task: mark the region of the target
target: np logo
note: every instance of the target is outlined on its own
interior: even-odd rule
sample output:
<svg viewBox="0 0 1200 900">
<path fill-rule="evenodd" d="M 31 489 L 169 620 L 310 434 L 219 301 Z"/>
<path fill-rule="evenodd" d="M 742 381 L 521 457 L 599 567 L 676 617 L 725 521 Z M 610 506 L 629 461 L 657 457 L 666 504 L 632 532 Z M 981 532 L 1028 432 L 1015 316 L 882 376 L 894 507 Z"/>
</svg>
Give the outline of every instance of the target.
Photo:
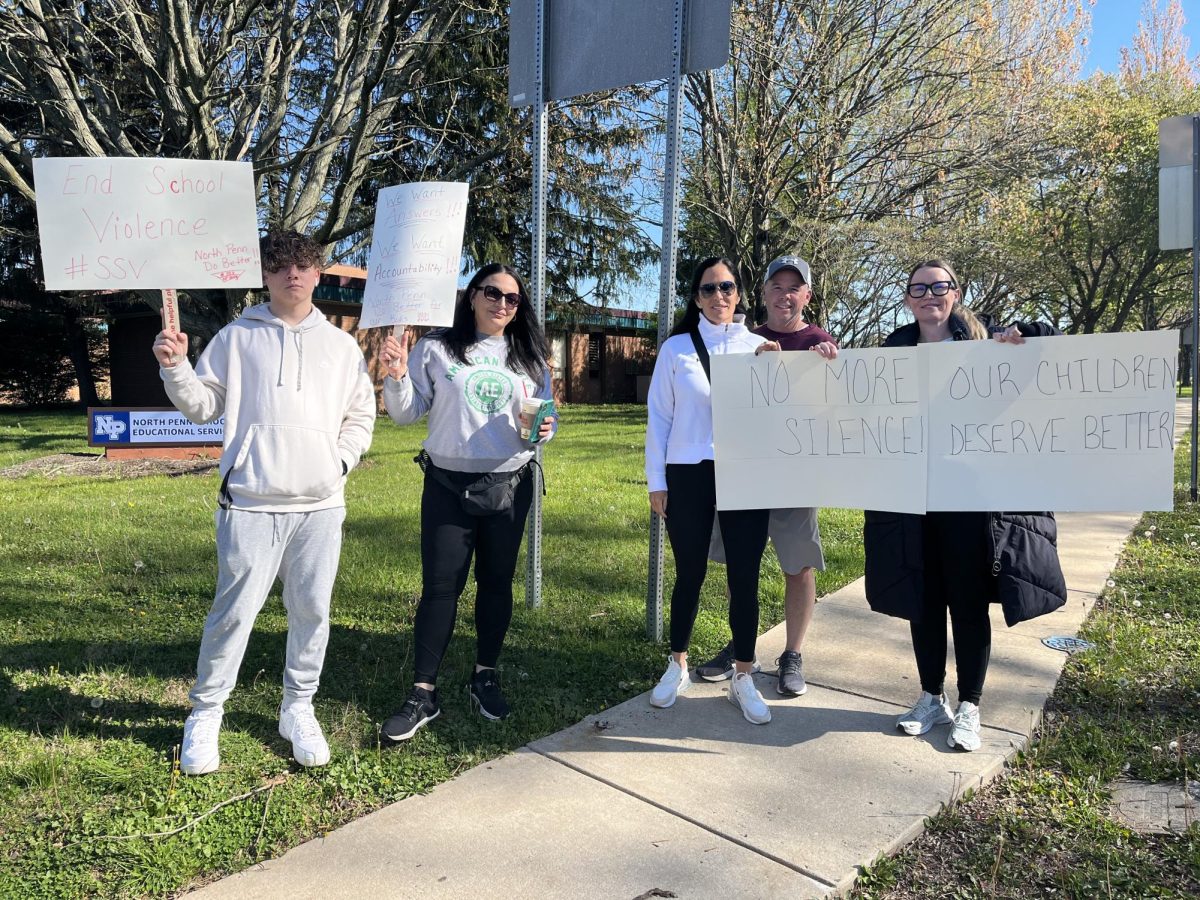
<svg viewBox="0 0 1200 900">
<path fill-rule="evenodd" d="M 487 414 L 492 414 L 507 406 L 512 399 L 513 391 L 511 381 L 506 377 L 492 370 L 482 370 L 471 373 L 466 382 L 465 389 L 468 402 L 476 409 Z"/>
<path fill-rule="evenodd" d="M 129 420 L 128 413 L 103 414 L 97 413 L 93 415 L 93 428 L 95 441 L 128 442 Z"/>
</svg>

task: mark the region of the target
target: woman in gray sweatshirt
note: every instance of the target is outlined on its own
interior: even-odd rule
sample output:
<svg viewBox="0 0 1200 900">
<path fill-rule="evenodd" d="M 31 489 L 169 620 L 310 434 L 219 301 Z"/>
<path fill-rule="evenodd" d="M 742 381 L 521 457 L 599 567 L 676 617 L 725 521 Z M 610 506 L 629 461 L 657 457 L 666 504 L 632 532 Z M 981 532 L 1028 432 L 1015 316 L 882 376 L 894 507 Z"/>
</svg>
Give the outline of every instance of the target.
<svg viewBox="0 0 1200 900">
<path fill-rule="evenodd" d="M 458 601 L 475 558 L 477 655 L 469 688 L 473 703 L 487 719 L 503 719 L 510 710 L 500 688 L 496 667 L 512 614 L 512 583 L 534 484 L 531 467 L 535 446 L 519 435 L 518 414 L 522 398 L 552 398 L 548 346 L 519 273 L 506 265 L 488 264 L 475 273 L 456 304 L 452 326 L 427 333 L 408 353 L 406 336 L 387 338 L 380 358 L 389 371 L 384 383 L 385 407 L 395 423 L 408 425 L 428 413 L 428 434 L 420 460 L 425 471 L 421 511 L 422 592 L 414 625 L 414 685 L 403 705 L 384 722 L 380 733 L 385 743 L 404 741 L 440 713 L 436 685 L 437 673 L 452 634 Z M 539 428 L 538 441 L 547 442 L 555 432 L 556 420 L 548 417 Z"/>
</svg>

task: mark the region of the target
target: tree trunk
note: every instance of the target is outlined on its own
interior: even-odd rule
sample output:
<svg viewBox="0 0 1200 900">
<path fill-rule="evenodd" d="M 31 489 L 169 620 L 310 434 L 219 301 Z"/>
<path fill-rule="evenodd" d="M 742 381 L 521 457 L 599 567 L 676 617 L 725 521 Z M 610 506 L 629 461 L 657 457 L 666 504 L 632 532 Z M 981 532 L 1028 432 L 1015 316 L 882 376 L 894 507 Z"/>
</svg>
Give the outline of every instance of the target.
<svg viewBox="0 0 1200 900">
<path fill-rule="evenodd" d="M 77 309 L 68 304 L 64 304 L 62 314 L 68 341 L 68 354 L 75 372 L 79 393 L 79 402 L 82 407 L 97 406 L 101 404 L 97 393 L 94 375 L 92 368 L 87 335 Z"/>
</svg>

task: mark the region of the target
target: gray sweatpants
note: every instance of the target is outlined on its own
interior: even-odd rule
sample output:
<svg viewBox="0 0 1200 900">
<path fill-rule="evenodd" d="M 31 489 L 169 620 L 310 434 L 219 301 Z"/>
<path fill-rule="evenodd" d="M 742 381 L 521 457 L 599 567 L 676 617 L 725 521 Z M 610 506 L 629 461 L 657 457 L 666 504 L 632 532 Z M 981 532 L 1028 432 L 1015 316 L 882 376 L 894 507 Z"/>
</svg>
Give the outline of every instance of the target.
<svg viewBox="0 0 1200 900">
<path fill-rule="evenodd" d="M 310 512 L 276 513 L 218 509 L 216 513 L 218 576 L 215 599 L 205 623 L 197 667 L 197 680 L 189 696 L 195 710 L 221 708 L 234 686 L 254 623 L 277 576 L 283 583 L 283 601 L 288 618 L 283 707 L 310 703 L 317 689 L 328 640 L 330 599 L 339 561 L 345 508 L 340 507 Z"/>
</svg>

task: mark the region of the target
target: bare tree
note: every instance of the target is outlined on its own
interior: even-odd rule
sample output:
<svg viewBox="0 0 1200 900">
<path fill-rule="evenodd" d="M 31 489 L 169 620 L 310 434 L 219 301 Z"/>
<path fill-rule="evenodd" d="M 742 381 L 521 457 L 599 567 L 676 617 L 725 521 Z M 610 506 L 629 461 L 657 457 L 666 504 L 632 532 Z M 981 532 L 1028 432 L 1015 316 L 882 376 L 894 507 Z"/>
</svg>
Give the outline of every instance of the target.
<svg viewBox="0 0 1200 900">
<path fill-rule="evenodd" d="M 87 4 L 54 0 L 4 0 L 0 24 L 0 100 L 30 108 L 20 132 L 0 121 L 0 174 L 27 202 L 33 199 L 31 155 L 150 156 L 253 161 L 258 190 L 270 224 L 310 231 L 322 243 L 333 244 L 369 226 L 373 210 L 356 201 L 375 160 L 401 150 L 407 138 L 394 125 L 396 111 L 420 74 L 423 57 L 442 39 L 464 5 L 424 0 L 101 0 Z M 209 332 L 227 321 L 244 299 L 242 292 L 193 292 L 190 313 Z"/>
<path fill-rule="evenodd" d="M 895 281 L 897 264 L 882 247 L 857 253 L 849 237 L 870 231 L 902 250 L 922 245 L 924 232 L 976 215 L 981 198 L 1020 169 L 1040 139 L 1041 106 L 1049 90 L 1078 65 L 1078 36 L 1088 17 L 1074 0 L 1007 0 L 993 4 L 937 0 L 745 0 L 736 6 L 731 64 L 726 69 L 689 76 L 687 95 L 693 108 L 685 247 L 719 249 L 739 262 L 747 284 L 756 284 L 770 259 L 782 251 L 800 251 L 813 261 L 816 281 L 815 318 L 845 340 L 873 334 L 895 295 L 888 291 L 882 306 L 869 293 Z"/>
</svg>

